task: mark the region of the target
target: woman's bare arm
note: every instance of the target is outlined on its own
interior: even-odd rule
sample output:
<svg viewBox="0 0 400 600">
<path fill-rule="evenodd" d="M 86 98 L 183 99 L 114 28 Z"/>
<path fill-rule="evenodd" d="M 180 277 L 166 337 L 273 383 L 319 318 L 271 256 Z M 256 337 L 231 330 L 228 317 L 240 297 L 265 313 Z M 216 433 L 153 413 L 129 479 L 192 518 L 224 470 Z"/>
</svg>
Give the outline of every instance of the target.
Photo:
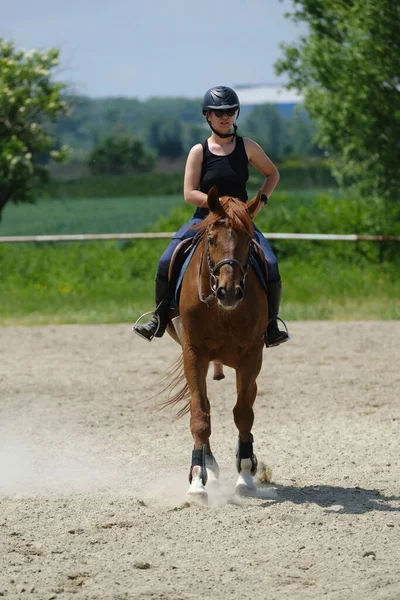
<svg viewBox="0 0 400 600">
<path fill-rule="evenodd" d="M 244 138 L 245 147 L 249 162 L 263 174 L 265 178 L 261 191 L 269 198 L 274 190 L 280 178 L 280 176 L 277 168 L 265 153 L 263 149 L 254 141 L 248 138 Z M 261 211 L 262 206 L 261 204 L 257 212 Z"/>
<path fill-rule="evenodd" d="M 202 168 L 203 154 L 203 148 L 201 144 L 196 144 L 190 151 L 186 163 L 184 181 L 184 198 L 187 203 L 203 208 L 207 208 L 207 195 L 204 193 L 199 191 L 198 189 L 200 182 Z"/>
</svg>

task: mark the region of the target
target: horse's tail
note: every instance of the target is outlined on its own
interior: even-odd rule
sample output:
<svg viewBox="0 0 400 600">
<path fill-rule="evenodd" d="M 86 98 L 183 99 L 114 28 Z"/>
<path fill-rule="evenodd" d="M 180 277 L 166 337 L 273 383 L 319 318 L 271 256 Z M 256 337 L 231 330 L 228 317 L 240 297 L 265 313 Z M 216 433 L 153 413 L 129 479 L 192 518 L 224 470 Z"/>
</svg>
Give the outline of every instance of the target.
<svg viewBox="0 0 400 600">
<path fill-rule="evenodd" d="M 190 394 L 184 373 L 183 362 L 183 352 L 175 363 L 169 368 L 168 372 L 163 381 L 167 385 L 161 390 L 160 394 L 168 391 L 168 399 L 165 401 L 159 404 L 159 409 L 161 410 L 169 406 L 174 406 L 181 402 L 186 400 L 187 402 L 183 408 L 176 413 L 175 418 L 177 419 L 188 413 L 190 409 L 190 398 Z M 177 392 L 173 394 L 174 389 L 182 384 L 184 385 Z"/>
</svg>

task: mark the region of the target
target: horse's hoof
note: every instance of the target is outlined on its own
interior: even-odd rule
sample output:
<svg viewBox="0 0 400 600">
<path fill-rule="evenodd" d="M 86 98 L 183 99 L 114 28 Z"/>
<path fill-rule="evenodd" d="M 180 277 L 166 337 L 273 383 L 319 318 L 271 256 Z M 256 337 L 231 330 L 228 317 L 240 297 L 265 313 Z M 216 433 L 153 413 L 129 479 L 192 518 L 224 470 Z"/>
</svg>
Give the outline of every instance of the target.
<svg viewBox="0 0 400 600">
<path fill-rule="evenodd" d="M 239 496 L 246 497 L 255 496 L 257 492 L 256 488 L 254 484 L 251 486 L 244 484 L 237 484 L 235 489 L 235 493 Z"/>
<path fill-rule="evenodd" d="M 225 376 L 223 370 L 223 364 L 218 361 L 217 361 L 213 363 L 213 380 L 221 380 L 225 378 Z"/>
<path fill-rule="evenodd" d="M 256 494 L 256 487 L 254 483 L 253 478 L 251 474 L 250 469 L 245 469 L 240 472 L 236 485 L 236 490 L 235 490 L 237 494 L 243 496 L 248 496 Z"/>
<path fill-rule="evenodd" d="M 218 374 L 213 376 L 213 380 L 222 380 L 226 377 L 225 376 L 222 372 L 222 374 Z"/>
<path fill-rule="evenodd" d="M 241 484 L 237 485 L 236 484 L 235 493 L 237 495 L 243 497 L 249 497 L 255 495 L 256 491 L 255 487 L 253 488 L 246 485 Z"/>
<path fill-rule="evenodd" d="M 193 475 L 191 483 L 187 493 L 187 496 L 190 500 L 203 505 L 208 503 L 208 494 L 203 483 L 201 469 L 199 466 L 195 471 Z"/>
<path fill-rule="evenodd" d="M 191 484 L 187 493 L 187 497 L 189 501 L 193 502 L 200 505 L 208 505 L 208 494 L 204 487 L 202 488 L 193 488 L 193 484 Z"/>
<path fill-rule="evenodd" d="M 208 494 L 205 490 L 201 492 L 193 492 L 189 489 L 187 493 L 187 498 L 189 502 L 192 502 L 199 505 L 206 506 L 208 505 Z"/>
</svg>

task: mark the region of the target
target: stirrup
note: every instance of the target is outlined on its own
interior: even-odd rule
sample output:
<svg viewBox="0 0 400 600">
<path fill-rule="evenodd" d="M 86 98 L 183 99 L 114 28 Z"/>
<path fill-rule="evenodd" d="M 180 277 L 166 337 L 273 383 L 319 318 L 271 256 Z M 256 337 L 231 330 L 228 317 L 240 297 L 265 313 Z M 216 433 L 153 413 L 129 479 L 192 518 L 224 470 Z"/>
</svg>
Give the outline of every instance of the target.
<svg viewBox="0 0 400 600">
<path fill-rule="evenodd" d="M 271 319 L 268 323 L 267 328 L 268 330 L 268 326 L 271 321 L 276 320 L 281 322 L 285 328 L 288 337 L 280 341 L 272 343 L 268 335 L 267 330 L 264 335 L 265 341 L 265 345 L 267 348 L 279 346 L 281 344 L 286 342 L 290 340 L 291 338 L 288 328 L 284 320 L 279 317 L 274 318 L 276 319 Z"/>
<path fill-rule="evenodd" d="M 161 321 L 159 315 L 152 311 L 151 311 L 143 314 L 142 314 L 132 326 L 132 331 L 138 335 L 140 337 L 145 340 L 149 342 L 151 342 L 160 329 Z M 147 315 L 151 315 L 156 317 L 158 322 L 157 325 L 156 331 L 154 333 L 151 337 L 147 337 L 140 333 L 136 328 L 137 325 L 141 319 Z"/>
</svg>

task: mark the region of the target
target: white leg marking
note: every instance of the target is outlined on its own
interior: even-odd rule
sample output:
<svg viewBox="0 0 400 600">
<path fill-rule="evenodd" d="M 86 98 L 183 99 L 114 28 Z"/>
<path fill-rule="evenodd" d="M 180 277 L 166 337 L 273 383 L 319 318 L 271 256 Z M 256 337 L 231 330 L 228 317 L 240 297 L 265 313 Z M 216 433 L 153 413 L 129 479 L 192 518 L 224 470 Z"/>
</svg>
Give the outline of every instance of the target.
<svg viewBox="0 0 400 600">
<path fill-rule="evenodd" d="M 251 472 L 252 464 L 251 459 L 241 459 L 241 469 L 236 485 L 236 493 L 243 495 L 248 495 L 254 493 L 256 489 Z"/>
<path fill-rule="evenodd" d="M 210 467 L 207 467 L 207 472 L 208 476 L 207 485 L 215 485 L 219 483 L 219 481 L 218 472 Z"/>
<path fill-rule="evenodd" d="M 207 503 L 208 499 L 208 495 L 204 485 L 201 478 L 201 467 L 194 467 L 192 473 L 192 481 L 187 492 L 187 496 L 191 499 L 197 502 L 203 503 Z"/>
</svg>

